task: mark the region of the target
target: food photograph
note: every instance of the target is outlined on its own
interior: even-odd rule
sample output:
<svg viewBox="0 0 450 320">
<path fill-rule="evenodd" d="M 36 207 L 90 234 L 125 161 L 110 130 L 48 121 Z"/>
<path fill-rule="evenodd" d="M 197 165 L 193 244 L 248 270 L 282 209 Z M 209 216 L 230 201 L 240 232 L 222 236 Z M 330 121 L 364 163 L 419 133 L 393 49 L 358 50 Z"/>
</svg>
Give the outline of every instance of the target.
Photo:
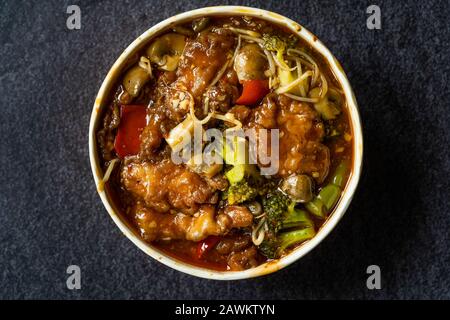
<svg viewBox="0 0 450 320">
<path fill-rule="evenodd" d="M 277 300 L 450 300 L 450 196 L 449 27 L 450 4 L 446 1 L 415 2 L 317 1 L 47 1 L 4 1 L 0 4 L 2 131 L 1 149 L 0 300 L 136 300 L 167 301 L 153 307 L 172 318 L 259 315 L 279 317 L 296 305 L 278 306 Z"/>
</svg>

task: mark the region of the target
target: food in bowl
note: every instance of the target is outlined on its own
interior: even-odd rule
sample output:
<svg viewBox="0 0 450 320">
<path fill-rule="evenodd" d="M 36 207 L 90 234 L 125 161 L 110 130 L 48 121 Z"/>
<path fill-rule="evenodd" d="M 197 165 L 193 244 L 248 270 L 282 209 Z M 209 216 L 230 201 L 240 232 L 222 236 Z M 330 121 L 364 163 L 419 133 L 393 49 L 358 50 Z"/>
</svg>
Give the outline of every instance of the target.
<svg viewBox="0 0 450 320">
<path fill-rule="evenodd" d="M 105 188 L 119 210 L 136 229 L 142 239 L 172 257 L 193 265 L 220 271 L 238 271 L 256 267 L 269 260 L 278 259 L 314 237 L 336 206 L 352 170 L 353 136 L 346 99 L 339 83 L 323 58 L 295 34 L 270 22 L 253 17 L 237 16 L 207 16 L 176 25 L 152 38 L 135 59 L 130 61 L 110 95 L 108 106 L 103 110 L 102 121 L 96 132 L 98 152 L 105 173 L 100 187 Z"/>
</svg>

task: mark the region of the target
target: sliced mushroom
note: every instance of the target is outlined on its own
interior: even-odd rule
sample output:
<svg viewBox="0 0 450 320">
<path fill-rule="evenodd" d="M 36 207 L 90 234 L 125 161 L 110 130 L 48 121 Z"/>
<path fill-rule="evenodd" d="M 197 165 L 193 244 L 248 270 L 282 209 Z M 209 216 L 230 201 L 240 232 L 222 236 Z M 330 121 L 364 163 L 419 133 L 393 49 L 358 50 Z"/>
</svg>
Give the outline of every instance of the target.
<svg viewBox="0 0 450 320">
<path fill-rule="evenodd" d="M 248 202 L 247 207 L 254 216 L 257 216 L 262 214 L 262 207 L 260 203 L 256 201 L 253 201 L 249 203 Z"/>
<path fill-rule="evenodd" d="M 282 191 L 283 191 L 294 201 L 303 203 L 311 201 L 313 197 L 313 192 L 314 184 L 312 179 L 307 175 L 300 174 L 302 175 L 292 175 L 283 180 L 281 187 Z"/>
<path fill-rule="evenodd" d="M 160 69 L 168 71 L 173 71 L 177 68 L 180 57 L 184 49 L 185 45 L 185 36 L 175 33 L 168 33 L 156 39 L 148 48 L 146 52 L 147 56 L 153 63 L 157 64 Z"/>
<path fill-rule="evenodd" d="M 234 68 L 237 74 L 238 78 L 240 82 L 248 80 L 263 79 L 267 77 L 263 74 L 268 67 L 268 63 L 264 54 L 260 48 L 257 44 L 252 43 L 244 45 L 236 56 L 234 63 Z"/>
<path fill-rule="evenodd" d="M 151 77 L 148 71 L 138 65 L 135 65 L 127 71 L 124 77 L 123 82 L 123 86 L 126 91 L 133 97 L 138 96 L 141 89 L 150 79 Z"/>
</svg>

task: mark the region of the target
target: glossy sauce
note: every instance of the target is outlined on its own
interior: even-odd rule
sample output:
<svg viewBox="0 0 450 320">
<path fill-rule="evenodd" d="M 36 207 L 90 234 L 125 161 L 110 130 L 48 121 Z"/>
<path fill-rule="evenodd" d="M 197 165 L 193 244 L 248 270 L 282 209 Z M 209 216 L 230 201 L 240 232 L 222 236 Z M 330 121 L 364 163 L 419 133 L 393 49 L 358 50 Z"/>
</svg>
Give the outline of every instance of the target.
<svg viewBox="0 0 450 320">
<path fill-rule="evenodd" d="M 192 241 L 182 240 L 159 240 L 151 243 L 160 250 L 173 257 L 193 265 L 214 270 L 224 271 L 229 270 L 227 259 L 228 256 L 220 254 L 217 250 L 211 250 L 205 253 L 201 259 L 198 259 L 197 252 L 198 243 Z M 326 137 L 322 143 L 329 147 L 331 162 L 329 170 L 331 174 L 342 160 L 346 160 L 350 163 L 353 163 L 353 135 L 346 103 L 345 101 L 342 110 L 343 111 L 336 119 L 331 121 L 329 126 L 324 129 L 329 131 L 331 127 L 342 134 L 332 137 Z M 129 215 L 129 209 L 135 201 L 122 186 L 119 173 L 115 170 L 107 184 L 106 189 L 109 195 L 113 200 L 115 204 L 130 221 L 133 225 L 135 223 L 134 217 Z M 234 17 L 217 17 L 212 20 L 211 25 L 221 25 L 235 21 L 239 21 L 244 24 L 243 28 L 256 30 L 262 33 L 268 32 L 276 34 L 285 34 L 287 31 L 268 23 L 254 19 L 255 25 L 245 22 L 245 19 Z M 299 39 L 298 46 L 307 50 L 318 62 L 322 73 L 324 73 L 328 83 L 339 90 L 342 90 L 340 85 L 331 71 L 329 66 L 325 63 L 323 58 L 312 50 L 310 46 L 301 39 Z M 136 100 L 152 106 L 153 97 L 151 93 L 146 95 L 142 95 Z M 155 89 L 155 84 L 148 84 L 144 91 L 148 93 Z M 320 187 L 325 185 L 329 182 L 330 174 L 328 175 L 316 190 L 320 190 Z M 318 229 L 324 221 L 314 219 Z M 218 61 L 211 62 L 204 59 L 204 56 L 201 60 L 203 64 L 214 63 Z M 168 124 L 167 132 L 177 123 L 173 124 Z M 264 262 L 266 259 L 260 255 L 260 263 Z M 167 73 L 167 77 L 175 77 L 173 73 Z M 111 100 L 113 100 L 117 93 L 111 93 Z M 161 150 L 161 154 L 167 152 L 167 150 Z M 248 234 L 248 230 L 242 231 Z M 186 23 L 186 28 L 190 25 Z"/>
</svg>

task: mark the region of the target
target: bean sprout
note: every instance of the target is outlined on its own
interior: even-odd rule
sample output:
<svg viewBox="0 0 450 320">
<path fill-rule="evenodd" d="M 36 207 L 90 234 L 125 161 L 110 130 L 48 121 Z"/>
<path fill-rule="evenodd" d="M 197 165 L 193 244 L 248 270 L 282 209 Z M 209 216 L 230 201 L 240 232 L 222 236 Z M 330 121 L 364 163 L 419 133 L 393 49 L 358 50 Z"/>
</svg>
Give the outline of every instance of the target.
<svg viewBox="0 0 450 320">
<path fill-rule="evenodd" d="M 299 96 L 292 94 L 286 93 L 284 93 L 282 94 L 294 100 L 301 101 L 301 102 L 316 103 L 320 101 L 320 99 L 318 98 L 308 98 Z"/>
<path fill-rule="evenodd" d="M 277 66 L 283 70 L 288 71 L 293 71 L 297 68 L 296 67 L 290 68 L 287 67 L 282 65 L 275 55 L 275 53 L 272 53 L 272 56 Z"/>
<path fill-rule="evenodd" d="M 252 41 L 259 44 L 259 45 L 263 45 L 264 43 L 264 41 L 262 39 L 250 36 L 245 35 L 241 35 L 242 38 L 249 41 Z"/>
<path fill-rule="evenodd" d="M 238 37 L 238 42 L 232 57 L 230 61 L 229 59 L 225 64 L 219 71 L 215 77 L 211 82 L 208 87 L 209 88 L 213 87 L 222 77 L 225 72 L 226 71 L 230 64 L 230 62 L 233 63 L 236 57 L 241 45 L 241 36 Z"/>
<path fill-rule="evenodd" d="M 230 30 L 238 34 L 245 35 L 255 38 L 261 38 L 261 34 L 257 32 L 250 30 L 238 28 L 233 27 L 229 26 L 229 27 L 224 28 Z"/>
<path fill-rule="evenodd" d="M 322 84 L 321 88 L 320 97 L 322 99 L 324 98 L 328 91 L 328 84 L 326 79 L 324 75 L 322 74 L 320 74 L 320 76 Z"/>
<path fill-rule="evenodd" d="M 303 51 L 296 49 L 288 49 L 287 51 L 288 55 L 294 55 L 296 54 L 302 56 L 313 65 L 314 72 L 314 76 L 311 83 L 312 87 L 314 87 L 317 82 L 320 72 L 318 65 L 316 62 L 310 55 Z"/>
<path fill-rule="evenodd" d="M 117 158 L 110 161 L 107 169 L 103 177 L 100 181 L 98 185 L 99 190 L 103 190 L 106 183 L 108 181 L 113 170 L 115 165 L 119 160 L 118 158 Z"/>
<path fill-rule="evenodd" d="M 194 100 L 192 96 L 189 92 L 185 92 L 190 96 L 190 115 L 195 124 L 195 122 L 197 122 L 201 125 L 203 125 L 207 123 L 212 117 L 214 115 L 214 111 L 210 113 L 204 118 L 201 120 L 200 120 L 196 117 L 194 108 L 195 104 Z"/>
<path fill-rule="evenodd" d="M 216 119 L 221 120 L 225 122 L 229 122 L 235 124 L 235 127 L 232 127 L 225 130 L 225 131 L 229 131 L 241 129 L 242 128 L 242 124 L 239 120 L 235 119 L 234 114 L 230 113 L 228 113 L 224 115 L 218 114 L 213 114 L 212 117 Z"/>
<path fill-rule="evenodd" d="M 209 101 L 208 90 L 207 93 L 205 95 L 203 110 L 203 113 L 206 114 L 208 113 L 209 109 Z"/>
<path fill-rule="evenodd" d="M 264 54 L 265 54 L 269 64 L 269 71 L 272 77 L 276 72 L 276 68 L 275 63 L 273 57 L 268 50 L 264 49 L 263 50 Z"/>
<path fill-rule="evenodd" d="M 295 59 L 296 64 L 297 68 L 297 73 L 298 77 L 301 77 L 302 73 L 302 68 L 301 63 L 299 59 Z M 304 87 L 302 83 L 299 84 L 299 88 L 301 95 L 301 96 L 305 97 L 306 96 L 306 92 Z"/>
<path fill-rule="evenodd" d="M 255 219 L 260 219 L 266 216 L 266 213 L 263 213 L 257 216 L 255 216 Z"/>
<path fill-rule="evenodd" d="M 230 61 L 231 60 L 228 60 L 219 71 L 214 79 L 213 79 L 208 87 L 210 88 L 214 86 L 222 77 L 229 65 Z"/>
<path fill-rule="evenodd" d="M 312 64 L 308 61 L 297 55 L 287 55 L 286 58 L 286 60 L 296 61 L 298 59 L 302 64 L 303 65 L 312 70 L 314 69 L 314 65 Z"/>
<path fill-rule="evenodd" d="M 305 79 L 312 76 L 312 71 L 306 71 L 303 75 L 290 83 L 284 86 L 277 89 L 275 93 L 280 94 L 285 93 L 289 91 L 300 83 Z"/>
<path fill-rule="evenodd" d="M 265 235 L 265 229 L 264 225 L 266 221 L 266 219 L 264 218 L 260 220 L 257 226 L 253 228 L 252 233 L 252 242 L 257 246 L 258 246 L 264 241 Z"/>
<path fill-rule="evenodd" d="M 241 37 L 239 34 L 238 38 L 238 42 L 232 58 L 233 63 L 237 55 L 241 45 Z"/>
<path fill-rule="evenodd" d="M 291 48 L 287 50 L 288 55 L 294 55 L 296 54 L 302 56 L 313 65 L 318 65 L 316 62 L 310 55 L 303 51 L 297 49 L 293 49 Z"/>
</svg>

